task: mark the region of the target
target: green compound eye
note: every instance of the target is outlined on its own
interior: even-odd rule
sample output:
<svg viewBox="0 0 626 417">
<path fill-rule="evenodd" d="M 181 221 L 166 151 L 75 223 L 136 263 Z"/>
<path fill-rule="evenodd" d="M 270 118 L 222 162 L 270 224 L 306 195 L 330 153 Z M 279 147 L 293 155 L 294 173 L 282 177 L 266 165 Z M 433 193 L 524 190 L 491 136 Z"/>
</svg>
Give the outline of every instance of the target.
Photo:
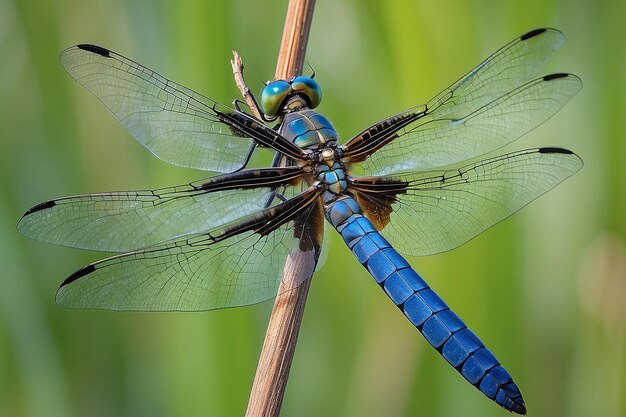
<svg viewBox="0 0 626 417">
<path fill-rule="evenodd" d="M 272 117 L 276 115 L 285 98 L 288 96 L 291 91 L 291 85 L 287 82 L 283 80 L 278 80 L 270 83 L 263 89 L 260 102 L 261 107 L 265 115 Z"/>
<path fill-rule="evenodd" d="M 308 103 L 310 108 L 316 108 L 320 103 L 322 98 L 322 94 L 321 89 L 317 82 L 310 77 L 298 76 L 292 81 L 291 86 L 294 92 L 304 94 L 308 99 Z"/>
</svg>

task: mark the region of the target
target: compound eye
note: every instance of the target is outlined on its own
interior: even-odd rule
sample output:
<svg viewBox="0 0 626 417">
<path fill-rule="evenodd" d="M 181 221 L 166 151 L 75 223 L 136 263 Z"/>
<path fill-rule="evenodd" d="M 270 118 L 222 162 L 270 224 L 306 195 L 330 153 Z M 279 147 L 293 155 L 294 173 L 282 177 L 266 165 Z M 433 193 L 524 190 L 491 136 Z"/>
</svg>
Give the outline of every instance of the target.
<svg viewBox="0 0 626 417">
<path fill-rule="evenodd" d="M 276 115 L 285 99 L 291 91 L 291 85 L 287 82 L 283 80 L 278 80 L 272 82 L 265 86 L 261 95 L 260 105 L 265 115 L 272 117 Z"/>
<path fill-rule="evenodd" d="M 307 99 L 310 108 L 316 108 L 320 103 L 322 98 L 322 94 L 321 89 L 317 82 L 309 77 L 299 76 L 294 78 L 291 84 L 291 88 L 292 88 L 294 92 L 303 94 Z"/>
</svg>

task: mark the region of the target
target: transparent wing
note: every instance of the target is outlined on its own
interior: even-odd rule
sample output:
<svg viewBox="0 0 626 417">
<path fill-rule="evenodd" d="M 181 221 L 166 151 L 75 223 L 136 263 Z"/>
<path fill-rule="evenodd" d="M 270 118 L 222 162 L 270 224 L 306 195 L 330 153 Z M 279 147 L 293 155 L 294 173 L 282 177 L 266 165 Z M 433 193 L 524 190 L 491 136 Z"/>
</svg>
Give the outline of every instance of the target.
<svg viewBox="0 0 626 417">
<path fill-rule="evenodd" d="M 180 236 L 211 230 L 251 214 L 262 209 L 276 188 L 299 181 L 302 174 L 302 169 L 295 167 L 248 170 L 220 176 L 184 185 L 153 190 L 116 192 L 66 197 L 41 203 L 27 211 L 18 224 L 18 230 L 32 239 L 60 245 L 102 251 L 124 252 L 155 244 Z"/>
<path fill-rule="evenodd" d="M 385 175 L 391 173 L 451 165 L 492 151 L 509 143 L 548 119 L 566 103 L 581 87 L 580 79 L 572 75 L 556 74 L 532 80 L 550 55 L 562 44 L 564 39 L 562 33 L 553 29 L 537 29 L 514 40 L 496 52 L 459 80 L 429 101 L 426 105 L 414 108 L 378 123 L 362 132 L 345 145 L 347 159 L 356 162 L 363 162 L 360 172 L 365 175 Z"/>
<path fill-rule="evenodd" d="M 319 255 L 323 229 L 323 214 L 316 190 L 310 190 L 284 203 L 205 234 L 189 236 L 137 251 L 109 258 L 85 267 L 66 279 L 57 292 L 57 304 L 67 308 L 156 311 L 196 311 L 248 305 L 268 300 L 276 295 L 281 278 L 290 284 L 282 286 L 286 290 L 292 289 L 311 276 Z"/>
<path fill-rule="evenodd" d="M 512 142 L 544 122 L 560 110 L 581 88 L 582 84 L 579 78 L 570 74 L 555 74 L 531 81 L 471 113 L 459 118 L 442 118 L 435 112 L 432 120 L 422 119 L 397 132 L 398 137 L 363 162 L 363 170 L 370 175 L 384 175 L 450 165 L 473 158 L 492 151 Z"/>
<path fill-rule="evenodd" d="M 209 171 L 230 172 L 240 168 L 245 164 L 253 139 L 262 144 L 279 144 L 287 148 L 287 153 L 294 157 L 302 156 L 302 152 L 271 129 L 249 116 L 222 105 L 187 88 L 171 81 L 135 62 L 107 49 L 93 45 L 76 45 L 63 51 L 60 58 L 62 64 L 69 74 L 104 104 L 138 141 L 159 158 L 172 164 Z M 271 146 L 278 151 L 286 150 Z"/>
<path fill-rule="evenodd" d="M 517 211 L 579 170 L 583 165 L 581 159 L 570 151 L 558 148 L 539 148 L 512 153 L 473 163 L 457 169 L 401 174 L 388 177 L 373 177 L 354 180 L 353 186 L 359 202 L 371 219 L 381 228 L 384 235 L 399 251 L 409 255 L 429 255 L 454 249 Z"/>
<path fill-rule="evenodd" d="M 427 107 L 431 113 L 437 112 L 438 116 L 458 119 L 489 103 L 519 86 L 536 77 L 547 60 L 564 42 L 564 36 L 560 31 L 550 28 L 544 28 L 531 31 L 515 39 L 494 53 L 456 82 L 429 101 Z"/>
</svg>

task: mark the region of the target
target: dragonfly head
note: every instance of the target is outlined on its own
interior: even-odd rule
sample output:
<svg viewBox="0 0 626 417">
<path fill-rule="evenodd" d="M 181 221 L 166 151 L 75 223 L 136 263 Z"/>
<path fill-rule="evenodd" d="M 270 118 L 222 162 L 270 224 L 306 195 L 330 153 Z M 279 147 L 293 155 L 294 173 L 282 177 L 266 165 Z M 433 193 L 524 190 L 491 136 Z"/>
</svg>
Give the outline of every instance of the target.
<svg viewBox="0 0 626 417">
<path fill-rule="evenodd" d="M 289 81 L 279 80 L 269 82 L 262 91 L 260 103 L 262 109 L 265 114 L 270 117 L 276 116 L 281 109 L 285 108 L 288 103 L 296 103 L 300 99 L 308 108 L 313 109 L 319 105 L 322 97 L 322 93 L 318 83 L 311 77 L 298 76 Z"/>
</svg>

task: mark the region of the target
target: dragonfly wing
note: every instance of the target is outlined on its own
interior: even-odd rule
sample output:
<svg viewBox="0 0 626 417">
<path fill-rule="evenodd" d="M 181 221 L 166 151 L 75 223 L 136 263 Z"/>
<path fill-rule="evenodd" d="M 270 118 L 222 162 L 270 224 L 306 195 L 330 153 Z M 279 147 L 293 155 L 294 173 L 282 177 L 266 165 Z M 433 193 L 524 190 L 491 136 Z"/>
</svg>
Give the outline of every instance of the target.
<svg viewBox="0 0 626 417">
<path fill-rule="evenodd" d="M 460 118 L 489 103 L 519 86 L 536 77 L 547 60 L 564 42 L 564 36 L 560 31 L 550 28 L 544 28 L 531 31 L 513 40 L 498 50 L 461 78 L 429 101 L 427 107 L 431 113 L 436 113 L 440 116 L 446 116 L 450 118 Z"/>
<path fill-rule="evenodd" d="M 504 95 L 473 112 L 458 118 L 441 117 L 437 114 L 420 119 L 397 132 L 398 137 L 363 162 L 363 171 L 369 175 L 385 175 L 451 165 L 460 162 L 471 159 L 507 145 L 541 124 L 558 112 L 581 88 L 582 84 L 580 78 L 570 74 L 552 74 L 529 82 Z"/>
<path fill-rule="evenodd" d="M 27 211 L 18 224 L 18 230 L 27 236 L 44 242 L 79 248 L 102 251 L 124 252 L 156 244 L 180 236 L 211 230 L 261 210 L 275 189 L 280 186 L 294 185 L 301 179 L 302 170 L 296 167 L 247 170 L 219 176 L 189 184 L 153 190 L 117 192 L 66 197 L 41 203 Z"/>
<path fill-rule="evenodd" d="M 290 285 L 282 286 L 286 290 L 294 288 L 302 282 L 292 277 L 310 278 L 319 255 L 323 229 L 323 217 L 318 190 L 310 189 L 287 201 L 207 233 L 188 236 L 136 251 L 102 260 L 83 268 L 66 279 L 57 292 L 57 303 L 65 308 L 153 311 L 190 311 L 207 310 L 255 304 L 275 297 L 285 265 L 288 261 Z"/>
<path fill-rule="evenodd" d="M 580 88 L 580 81 L 576 76 L 557 74 L 535 79 L 541 67 L 548 58 L 563 42 L 563 33 L 553 29 L 538 29 L 517 38 L 496 52 L 463 77 L 429 101 L 426 105 L 411 109 L 376 124 L 362 132 L 345 145 L 347 159 L 356 162 L 363 162 L 361 172 L 365 175 L 385 175 L 390 173 L 446 166 L 482 155 L 505 145 L 542 123 L 562 107 Z"/>
<path fill-rule="evenodd" d="M 242 167 L 246 161 L 249 149 L 254 140 L 262 144 L 279 143 L 287 147 L 289 155 L 297 157 L 303 154 L 297 147 L 257 120 L 247 115 L 220 104 L 164 77 L 135 62 L 116 53 L 95 45 L 76 45 L 68 48 L 62 52 L 60 60 L 67 72 L 104 104 L 138 141 L 159 158 L 175 165 L 217 172 L 231 172 Z M 273 140 L 267 140 L 268 134 Z"/>
<path fill-rule="evenodd" d="M 351 186 L 368 218 L 383 230 L 383 234 L 399 251 L 409 255 L 428 255 L 447 251 L 456 248 L 517 211 L 579 170 L 583 165 L 581 159 L 570 151 L 559 148 L 540 148 L 516 152 L 480 161 L 455 169 L 401 174 L 387 177 L 372 177 L 353 180 Z"/>
</svg>

